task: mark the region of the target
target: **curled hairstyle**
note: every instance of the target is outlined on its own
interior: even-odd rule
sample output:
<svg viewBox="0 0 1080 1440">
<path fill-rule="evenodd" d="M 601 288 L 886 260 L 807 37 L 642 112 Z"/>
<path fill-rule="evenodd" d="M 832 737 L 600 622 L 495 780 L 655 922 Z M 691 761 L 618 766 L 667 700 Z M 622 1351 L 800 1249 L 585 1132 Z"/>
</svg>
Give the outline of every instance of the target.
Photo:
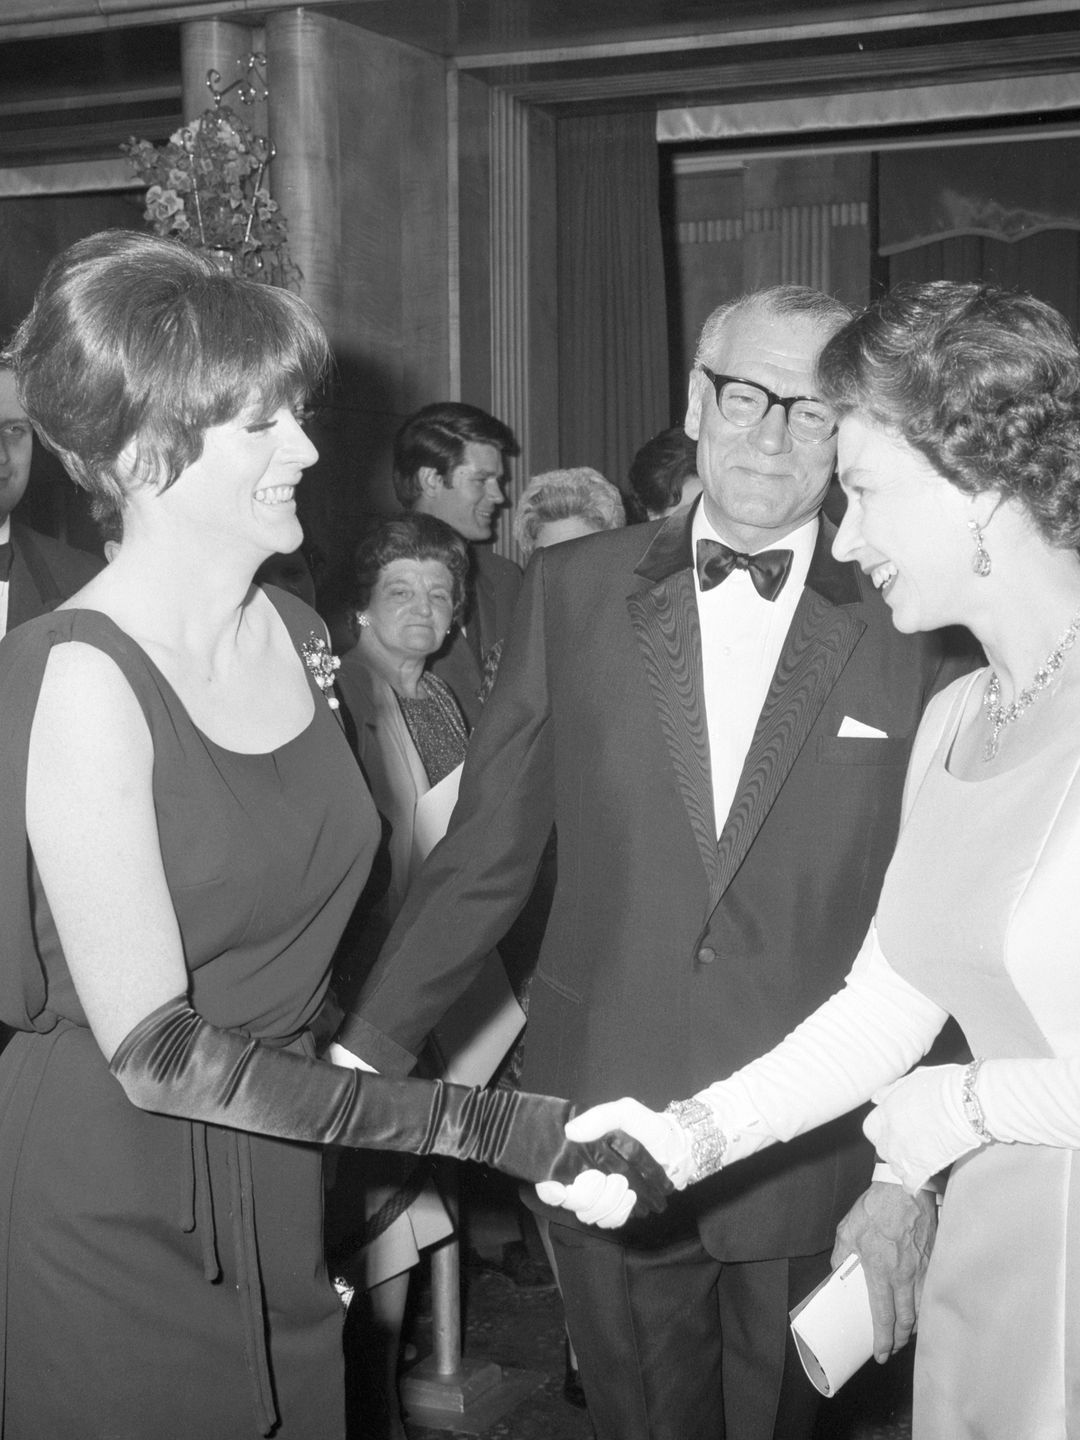
<svg viewBox="0 0 1080 1440">
<path fill-rule="evenodd" d="M 853 310 L 843 302 L 824 292 L 798 285 L 780 285 L 747 293 L 720 305 L 708 316 L 701 330 L 694 363 L 711 365 L 722 343 L 724 328 L 734 319 L 747 313 L 759 313 L 773 317 L 799 317 L 813 320 L 826 330 L 835 331 L 851 319 Z"/>
<path fill-rule="evenodd" d="M 393 451 L 393 484 L 397 500 L 405 510 L 412 510 L 421 495 L 419 471 L 428 466 L 441 477 L 445 486 L 450 486 L 453 469 L 463 463 L 466 446 L 471 443 L 494 446 L 504 457 L 517 455 L 519 448 L 512 431 L 505 424 L 478 407 L 459 402 L 437 402 L 421 409 L 400 428 L 395 437 Z"/>
<path fill-rule="evenodd" d="M 596 531 L 621 528 L 627 521 L 620 491 L 590 466 L 548 472 L 535 476 L 522 494 L 515 511 L 513 525 L 514 535 L 525 560 L 531 557 L 542 525 L 576 517 Z"/>
<path fill-rule="evenodd" d="M 43 442 L 57 454 L 74 480 L 89 492 L 97 519 L 120 512 L 131 479 L 169 486 L 201 455 L 206 429 L 234 419 L 251 406 L 259 420 L 299 403 L 318 386 L 330 363 L 323 325 L 301 298 L 280 288 L 221 275 L 206 259 L 173 240 L 124 230 L 101 232 L 75 243 L 52 261 L 5 358 L 15 366 L 21 400 Z"/>
<path fill-rule="evenodd" d="M 358 544 L 354 553 L 353 568 L 352 602 L 356 610 L 364 611 L 370 602 L 373 591 L 384 569 L 395 560 L 437 561 L 447 566 L 452 582 L 453 620 L 460 622 L 464 610 L 470 569 L 470 553 L 466 542 L 449 526 L 440 520 L 423 512 L 410 512 L 377 522 Z"/>
<path fill-rule="evenodd" d="M 823 396 L 841 415 L 854 412 L 900 436 L 966 495 L 993 489 L 1021 503 L 1046 541 L 1063 548 L 1080 545 L 1080 354 L 1068 323 L 1055 309 L 1029 295 L 970 283 L 940 281 L 897 286 L 833 337 L 819 359 L 818 370 Z"/>
<path fill-rule="evenodd" d="M 679 425 L 662 430 L 639 448 L 632 461 L 628 473 L 628 488 L 647 515 L 660 515 L 680 502 L 686 482 L 697 475 L 696 444 Z"/>
</svg>

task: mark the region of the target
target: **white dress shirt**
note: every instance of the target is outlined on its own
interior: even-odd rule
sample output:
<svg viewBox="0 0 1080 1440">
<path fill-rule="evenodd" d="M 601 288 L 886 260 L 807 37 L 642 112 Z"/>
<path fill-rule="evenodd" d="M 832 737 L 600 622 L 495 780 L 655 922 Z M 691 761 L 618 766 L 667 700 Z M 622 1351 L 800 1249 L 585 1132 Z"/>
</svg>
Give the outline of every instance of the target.
<svg viewBox="0 0 1080 1440">
<path fill-rule="evenodd" d="M 792 618 L 802 592 L 817 537 L 818 521 L 815 517 L 793 532 L 770 542 L 761 549 L 791 548 L 794 557 L 785 585 L 773 602 L 760 597 L 747 570 L 735 569 L 722 583 L 703 593 L 695 571 L 695 585 L 702 639 L 704 696 L 710 749 L 713 795 L 717 836 L 723 831 L 736 791 L 742 769 Z M 695 558 L 698 540 L 704 538 L 732 544 L 709 523 L 703 502 L 697 508 L 692 525 L 692 541 Z"/>
</svg>

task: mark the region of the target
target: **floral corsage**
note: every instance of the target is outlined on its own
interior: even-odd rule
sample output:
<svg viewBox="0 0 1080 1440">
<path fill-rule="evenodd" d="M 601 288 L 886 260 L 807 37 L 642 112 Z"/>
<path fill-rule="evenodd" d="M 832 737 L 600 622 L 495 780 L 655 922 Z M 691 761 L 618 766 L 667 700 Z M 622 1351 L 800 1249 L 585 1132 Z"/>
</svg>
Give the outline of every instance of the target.
<svg viewBox="0 0 1080 1440">
<path fill-rule="evenodd" d="M 335 673 L 340 667 L 340 658 L 331 652 L 324 638 L 312 631 L 307 639 L 302 642 L 300 649 L 305 663 L 315 681 L 326 697 L 330 708 L 336 711 L 339 707 L 339 702 L 333 691 Z"/>
</svg>

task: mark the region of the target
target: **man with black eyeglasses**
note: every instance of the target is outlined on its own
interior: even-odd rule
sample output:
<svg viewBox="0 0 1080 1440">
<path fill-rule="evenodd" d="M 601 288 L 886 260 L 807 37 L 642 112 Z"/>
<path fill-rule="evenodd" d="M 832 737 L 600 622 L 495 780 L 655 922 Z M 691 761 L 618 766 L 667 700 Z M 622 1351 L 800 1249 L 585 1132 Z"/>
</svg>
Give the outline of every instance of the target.
<svg viewBox="0 0 1080 1440">
<path fill-rule="evenodd" d="M 522 1084 L 589 1104 L 630 1094 L 656 1108 L 737 1069 L 782 1038 L 841 983 L 864 939 L 896 833 L 907 757 L 926 699 L 960 669 L 934 635 L 900 635 L 868 576 L 831 556 L 832 526 L 818 516 L 835 465 L 835 419 L 814 393 L 816 355 L 849 313 L 828 295 L 784 286 L 724 305 L 707 320 L 690 380 L 686 430 L 695 441 L 703 496 L 689 513 L 548 549 L 529 568 L 493 693 L 473 737 L 451 829 L 411 893 L 347 1029 L 347 1044 L 380 1070 L 408 1070 L 424 1037 L 523 902 L 551 822 L 557 826 L 560 874 L 531 994 Z M 567 1208 L 546 1208 L 569 1327 L 598 1440 L 809 1440 L 817 1401 L 787 1340 L 787 1311 L 827 1273 L 838 1221 L 837 1259 L 858 1249 L 898 1346 L 907 1339 L 935 1222 L 932 1202 L 870 1179 L 873 1163 L 856 1118 L 749 1160 L 675 1196 L 664 1215 L 611 1231 L 582 1225 Z"/>
</svg>

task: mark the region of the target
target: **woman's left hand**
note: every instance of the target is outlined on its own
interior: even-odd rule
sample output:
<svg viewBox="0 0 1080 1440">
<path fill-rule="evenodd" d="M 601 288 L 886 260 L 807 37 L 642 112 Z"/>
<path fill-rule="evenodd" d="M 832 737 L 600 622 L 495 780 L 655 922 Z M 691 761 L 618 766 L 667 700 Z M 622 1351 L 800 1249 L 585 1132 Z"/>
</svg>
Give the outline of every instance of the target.
<svg viewBox="0 0 1080 1440">
<path fill-rule="evenodd" d="M 906 1076 L 878 1090 L 871 1098 L 876 1106 L 867 1117 L 862 1128 L 881 1158 L 887 1162 L 909 1192 L 915 1194 L 931 1177 L 982 1143 L 965 1116 L 962 1101 L 964 1066 L 948 1065 L 937 1067 L 919 1067 Z"/>
</svg>

